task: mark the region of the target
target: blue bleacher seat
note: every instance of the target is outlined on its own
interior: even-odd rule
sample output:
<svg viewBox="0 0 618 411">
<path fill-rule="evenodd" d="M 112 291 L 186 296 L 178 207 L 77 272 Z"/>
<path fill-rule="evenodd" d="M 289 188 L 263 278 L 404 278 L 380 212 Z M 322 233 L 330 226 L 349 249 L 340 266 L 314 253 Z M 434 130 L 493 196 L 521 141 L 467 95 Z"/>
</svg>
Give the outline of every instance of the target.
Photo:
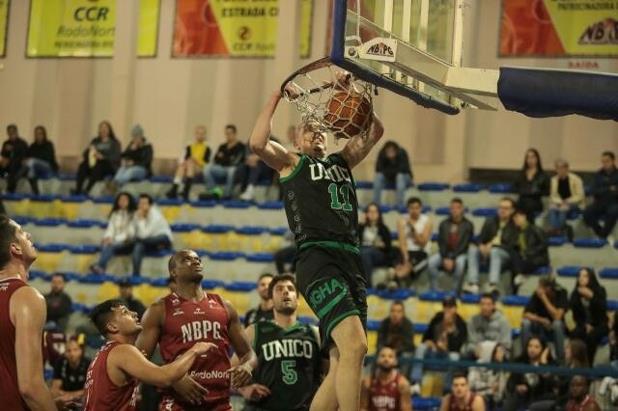
<svg viewBox="0 0 618 411">
<path fill-rule="evenodd" d="M 436 291 L 427 291 L 419 294 L 419 300 L 426 301 L 440 302 L 442 301 L 447 297 L 453 296 L 456 295 L 452 292 Z"/>
<path fill-rule="evenodd" d="M 415 295 L 415 291 L 410 289 L 404 288 L 397 289 L 393 290 L 380 290 L 373 288 L 367 290 L 367 295 L 374 295 L 378 296 L 382 299 L 387 300 L 405 300 Z"/>
<path fill-rule="evenodd" d="M 285 207 L 282 201 L 268 201 L 261 203 L 257 204 L 257 208 L 259 209 L 274 210 L 281 210 Z"/>
<path fill-rule="evenodd" d="M 513 185 L 508 183 L 500 183 L 498 184 L 493 184 L 489 186 L 489 192 L 495 194 L 506 194 L 511 193 L 515 190 L 513 190 Z"/>
<path fill-rule="evenodd" d="M 457 184 L 452 187 L 453 192 L 464 193 L 476 193 L 480 192 L 483 188 L 483 186 L 479 184 L 471 183 L 460 183 L 462 184 Z"/>
<path fill-rule="evenodd" d="M 436 215 L 443 216 L 447 216 L 450 214 L 450 210 L 449 207 L 439 207 L 434 210 L 434 211 Z"/>
<path fill-rule="evenodd" d="M 413 409 L 416 411 L 429 411 L 436 410 L 440 407 L 441 403 L 441 398 L 424 397 L 426 398 L 420 397 L 413 397 L 412 400 Z"/>
<path fill-rule="evenodd" d="M 88 244 L 85 244 L 81 245 L 71 245 L 69 249 L 72 254 L 92 254 L 96 253 L 100 250 L 100 246 L 98 245 Z"/>
<path fill-rule="evenodd" d="M 74 219 L 76 220 L 67 221 L 66 224 L 68 227 L 75 228 L 82 228 L 101 227 L 101 224 L 108 225 L 106 224 L 108 223 L 97 220 L 91 219 Z"/>
<path fill-rule="evenodd" d="M 417 186 L 418 190 L 421 191 L 443 191 L 447 190 L 450 186 L 446 183 L 426 182 L 427 183 L 422 183 Z"/>
<path fill-rule="evenodd" d="M 551 246 L 557 247 L 565 245 L 568 241 L 567 237 L 563 236 L 553 236 L 548 238 L 548 245 Z"/>
<path fill-rule="evenodd" d="M 52 227 L 56 227 L 65 224 L 66 220 L 57 218 L 41 218 L 43 219 L 34 220 L 33 223 L 37 226 Z"/>
<path fill-rule="evenodd" d="M 245 209 L 250 207 L 251 205 L 252 204 L 245 201 L 235 200 L 226 200 L 228 201 L 223 201 L 222 204 L 224 208 L 241 209 Z"/>
<path fill-rule="evenodd" d="M 380 204 L 382 205 L 379 205 L 380 212 L 384 214 L 384 213 L 388 213 L 396 209 L 395 207 L 388 205 L 384 204 Z"/>
<path fill-rule="evenodd" d="M 603 239 L 593 238 L 582 238 L 578 239 L 574 239 L 573 244 L 575 247 L 582 248 L 601 248 L 607 245 L 607 241 Z"/>
<path fill-rule="evenodd" d="M 201 226 L 199 224 L 185 223 L 179 223 L 177 224 L 172 224 L 170 227 L 173 232 L 183 233 L 190 232 L 196 230 L 200 230 Z"/>
<path fill-rule="evenodd" d="M 214 252 L 209 254 L 209 259 L 213 260 L 224 261 L 232 261 L 240 257 L 243 257 L 243 253 L 235 252 Z"/>
<path fill-rule="evenodd" d="M 55 253 L 59 253 L 66 250 L 70 250 L 71 246 L 70 244 L 60 243 L 48 243 L 50 244 L 37 245 L 36 247 L 38 251 L 43 252 Z"/>
<path fill-rule="evenodd" d="M 33 195 L 31 198 L 31 201 L 44 202 L 50 202 L 54 201 L 57 197 L 55 195 L 47 194 L 41 194 L 37 195 Z"/>
<path fill-rule="evenodd" d="M 476 217 L 486 217 L 484 218 L 491 217 L 495 217 L 497 214 L 497 209 L 493 207 L 491 208 L 479 208 L 475 209 L 472 211 L 472 215 Z"/>
<path fill-rule="evenodd" d="M 202 288 L 211 290 L 216 288 L 223 287 L 224 285 L 223 281 L 218 280 L 206 279 L 202 281 Z"/>
<path fill-rule="evenodd" d="M 21 200 L 29 198 L 29 195 L 21 193 L 3 193 L 1 196 L 2 199 L 8 201 L 21 201 Z"/>
<path fill-rule="evenodd" d="M 612 279 L 618 279 L 618 268 L 616 267 L 607 267 L 602 269 L 598 272 L 601 278 Z"/>
<path fill-rule="evenodd" d="M 108 281 L 113 281 L 115 277 L 104 274 L 100 274 L 90 273 L 89 274 L 82 276 L 79 278 L 79 282 L 89 284 L 101 284 Z"/>
<path fill-rule="evenodd" d="M 107 195 L 98 197 L 92 199 L 93 203 L 98 204 L 113 204 L 114 200 L 114 197 L 112 196 Z"/>
<path fill-rule="evenodd" d="M 283 236 L 289 231 L 287 227 L 277 227 L 279 228 L 274 228 L 270 229 L 270 234 L 279 236 Z"/>
<path fill-rule="evenodd" d="M 414 324 L 414 332 L 417 334 L 423 334 L 427 331 L 428 327 L 428 324 Z"/>
<path fill-rule="evenodd" d="M 191 207 L 202 208 L 212 208 L 216 206 L 217 202 L 214 200 L 198 200 L 200 201 L 195 201 L 190 203 Z"/>
<path fill-rule="evenodd" d="M 75 312 L 79 312 L 85 314 L 89 314 L 92 310 L 92 308 L 84 304 L 78 303 L 73 303 L 72 306 L 73 311 Z"/>
<path fill-rule="evenodd" d="M 510 296 L 504 296 L 501 300 L 504 305 L 511 306 L 526 306 L 530 299 L 530 296 L 528 296 L 508 295 Z"/>
<path fill-rule="evenodd" d="M 81 203 L 87 201 L 88 201 L 88 197 L 85 195 L 64 195 L 59 197 L 62 202 L 71 203 Z"/>
<path fill-rule="evenodd" d="M 46 272 L 38 270 L 31 270 L 29 273 L 29 279 L 34 280 L 34 279 L 38 279 L 47 280 L 48 278 L 48 276 Z"/>
<path fill-rule="evenodd" d="M 151 285 L 155 287 L 167 287 L 169 279 L 167 278 L 152 278 L 148 280 L 150 284 Z"/>
<path fill-rule="evenodd" d="M 550 266 L 546 266 L 544 267 L 540 267 L 536 269 L 533 273 L 530 274 L 534 275 L 544 275 L 551 274 L 552 272 L 552 267 Z"/>
<path fill-rule="evenodd" d="M 610 311 L 614 311 L 618 310 L 618 300 L 608 300 L 607 303 L 607 309 Z"/>
<path fill-rule="evenodd" d="M 274 258 L 272 254 L 268 253 L 254 253 L 246 256 L 247 261 L 252 262 L 257 262 L 266 263 L 273 262 Z"/>
<path fill-rule="evenodd" d="M 558 275 L 564 277 L 577 277 L 581 267 L 577 266 L 563 266 L 565 267 L 560 267 L 557 271 Z"/>
<path fill-rule="evenodd" d="M 212 225 L 203 226 L 202 231 L 206 233 L 217 234 L 222 234 L 230 232 L 234 230 L 234 228 L 232 225 L 228 225 L 210 224 Z"/>
<path fill-rule="evenodd" d="M 299 316 L 298 319 L 299 322 L 303 324 L 310 325 L 316 325 L 318 324 L 318 320 L 314 317 L 308 316 Z"/>
<path fill-rule="evenodd" d="M 521 329 L 517 328 L 515 328 L 511 330 L 512 339 L 517 339 L 521 334 Z"/>
<path fill-rule="evenodd" d="M 235 232 L 238 234 L 243 235 L 260 235 L 266 232 L 268 232 L 268 228 L 267 227 L 259 226 L 241 226 L 243 227 L 236 228 Z"/>
<path fill-rule="evenodd" d="M 380 326 L 381 320 L 376 320 L 368 319 L 367 322 L 367 330 L 370 331 L 376 331 L 378 330 Z"/>
<path fill-rule="evenodd" d="M 223 286 L 226 290 L 231 291 L 250 292 L 256 289 L 256 283 L 254 282 L 242 281 L 237 281 L 226 284 Z"/>
<path fill-rule="evenodd" d="M 478 294 L 462 294 L 460 298 L 462 303 L 471 304 L 476 304 L 480 302 L 480 295 Z"/>
<path fill-rule="evenodd" d="M 155 183 L 166 183 L 170 184 L 173 182 L 173 178 L 172 176 L 162 175 L 158 175 L 156 176 L 151 176 L 149 179 L 150 182 Z"/>
<path fill-rule="evenodd" d="M 173 250 L 169 249 L 161 249 L 157 250 L 154 250 L 146 251 L 145 256 L 150 257 L 160 258 L 161 257 L 166 257 L 170 256 L 174 253 Z"/>
<path fill-rule="evenodd" d="M 198 256 L 203 258 L 204 257 L 208 257 L 211 253 L 208 251 L 204 249 L 198 249 L 194 251 L 198 254 Z"/>
<path fill-rule="evenodd" d="M 16 223 L 20 225 L 24 225 L 32 222 L 36 220 L 36 219 L 30 217 L 17 215 L 10 216 Z"/>
<path fill-rule="evenodd" d="M 157 204 L 160 206 L 179 206 L 183 204 L 183 200 L 181 199 L 172 199 L 162 198 L 157 200 Z"/>
<path fill-rule="evenodd" d="M 373 187 L 373 182 L 369 181 L 356 181 L 356 188 L 359 189 L 372 189 Z"/>
<path fill-rule="evenodd" d="M 437 242 L 439 237 L 438 233 L 433 233 L 431 236 L 431 241 L 433 242 Z"/>
</svg>

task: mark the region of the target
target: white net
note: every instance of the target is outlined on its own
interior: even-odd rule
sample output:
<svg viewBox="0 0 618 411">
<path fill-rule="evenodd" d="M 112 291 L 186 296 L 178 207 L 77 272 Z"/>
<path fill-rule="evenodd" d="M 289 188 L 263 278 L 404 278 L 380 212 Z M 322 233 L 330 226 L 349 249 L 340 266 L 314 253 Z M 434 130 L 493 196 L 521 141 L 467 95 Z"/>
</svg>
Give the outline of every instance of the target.
<svg viewBox="0 0 618 411">
<path fill-rule="evenodd" d="M 316 125 L 324 131 L 330 132 L 337 138 L 344 138 L 348 139 L 358 135 L 365 137 L 371 123 L 372 117 L 372 85 L 356 78 L 333 65 L 328 60 L 319 60 L 301 69 L 287 79 L 282 88 L 285 99 L 295 105 L 300 114 L 303 122 Z"/>
</svg>

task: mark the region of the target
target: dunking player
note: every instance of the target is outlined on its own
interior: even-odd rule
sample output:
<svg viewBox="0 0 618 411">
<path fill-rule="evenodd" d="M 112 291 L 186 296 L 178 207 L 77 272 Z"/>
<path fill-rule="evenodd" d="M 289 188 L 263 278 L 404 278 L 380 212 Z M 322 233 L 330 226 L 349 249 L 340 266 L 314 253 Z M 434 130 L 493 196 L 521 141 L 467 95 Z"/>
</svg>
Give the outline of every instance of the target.
<svg viewBox="0 0 618 411">
<path fill-rule="evenodd" d="M 200 410 L 231 411 L 230 398 L 230 386 L 241 387 L 250 382 L 252 370 L 256 361 L 255 355 L 248 341 L 237 313 L 230 303 L 213 293 L 206 293 L 201 287 L 203 266 L 200 258 L 193 250 L 182 250 L 175 253 L 169 260 L 169 273 L 175 287 L 172 293 L 149 307 L 143 318 L 143 330 L 137 341 L 137 346 L 150 357 L 158 343 L 163 360 L 168 364 L 198 341 L 210 342 L 217 346 L 218 350 L 211 350 L 206 358 L 196 360 L 188 375 L 164 392 L 159 408 L 162 411 Z M 239 365 L 231 368 L 228 355 L 230 344 L 240 359 Z"/>
<path fill-rule="evenodd" d="M 27 284 L 29 268 L 38 255 L 29 234 L 16 223 L 5 216 L 0 216 L 0 398 L 2 409 L 14 411 L 37 410 L 49 411 L 57 409 L 43 378 L 43 356 L 42 349 L 43 327 L 46 321 L 46 307 L 45 300 L 39 292 Z"/>
<path fill-rule="evenodd" d="M 269 286 L 268 294 L 274 305 L 274 320 L 257 322 L 250 326 L 246 330 L 258 357 L 258 365 L 254 373 L 253 384 L 241 388 L 240 392 L 247 401 L 244 411 L 308 411 L 313 396 L 320 384 L 321 372 L 321 357 L 319 337 L 317 328 L 299 323 L 296 316 L 298 305 L 298 294 L 293 275 L 281 275 L 273 278 Z"/>
<path fill-rule="evenodd" d="M 404 376 L 397 371 L 397 354 L 395 349 L 385 346 L 380 349 L 376 363 L 377 369 L 374 375 L 366 378 L 363 382 L 361 394 L 361 411 L 412 411 L 410 383 Z"/>
<path fill-rule="evenodd" d="M 143 354 L 135 346 L 135 341 L 142 328 L 138 321 L 137 313 L 131 311 L 119 300 L 108 300 L 95 307 L 90 316 L 102 336 L 108 341 L 99 351 L 91 363 L 86 376 L 84 411 L 132 411 L 137 409 L 137 397 L 139 380 L 160 387 L 165 387 L 182 378 L 188 371 L 195 360 L 209 350 L 216 350 L 216 346 L 210 343 L 198 342 L 194 344 L 173 362 L 160 367 L 148 361 Z"/>
<path fill-rule="evenodd" d="M 251 148 L 267 164 L 279 173 L 289 226 L 295 236 L 298 250 L 296 270 L 299 289 L 320 320 L 320 328 L 323 345 L 330 348 L 330 369 L 312 403 L 311 410 L 327 411 L 331 410 L 354 411 L 359 410 L 361 369 L 367 346 L 365 329 L 367 307 L 366 300 L 366 280 L 359 255 L 357 199 L 351 170 L 363 160 L 383 134 L 383 126 L 374 112 L 371 129 L 366 137 L 359 135 L 349 139 L 342 151 L 326 156 L 327 136 L 308 123 L 299 128 L 296 143 L 299 153 L 292 153 L 279 144 L 269 139 L 272 118 L 282 95 L 279 90 L 271 96 L 258 118 L 250 139 Z"/>
</svg>

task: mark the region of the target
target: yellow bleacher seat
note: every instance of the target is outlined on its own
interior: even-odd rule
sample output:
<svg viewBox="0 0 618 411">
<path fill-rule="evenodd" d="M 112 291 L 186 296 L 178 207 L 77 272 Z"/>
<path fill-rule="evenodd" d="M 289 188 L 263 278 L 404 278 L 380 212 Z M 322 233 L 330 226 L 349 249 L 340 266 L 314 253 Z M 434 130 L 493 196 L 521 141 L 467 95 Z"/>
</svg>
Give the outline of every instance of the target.
<svg viewBox="0 0 618 411">
<path fill-rule="evenodd" d="M 426 397 L 442 397 L 444 390 L 444 373 L 428 371 L 423 373 L 423 377 L 421 387 L 421 396 Z"/>
<path fill-rule="evenodd" d="M 5 202 L 5 205 L 9 214 L 22 215 L 28 215 L 30 206 L 29 205 L 30 201 L 27 199 L 23 199 L 18 201 L 9 201 Z"/>
<path fill-rule="evenodd" d="M 97 295 L 98 301 L 97 303 L 99 303 L 109 299 L 119 298 L 119 293 L 118 286 L 111 282 L 105 282 L 99 286 Z"/>
<path fill-rule="evenodd" d="M 177 221 L 180 214 L 182 210 L 181 211 L 181 206 L 163 206 L 161 207 L 160 208 L 162 213 L 168 222 L 168 223 L 172 224 Z"/>
<path fill-rule="evenodd" d="M 69 220 L 73 220 L 79 218 L 81 205 L 80 203 L 63 202 L 60 200 L 55 200 L 53 204 L 54 204 L 54 215 L 58 216 L 59 218 L 63 218 Z"/>
<path fill-rule="evenodd" d="M 240 315 L 242 315 L 252 308 L 251 293 L 245 292 L 230 291 L 222 288 L 216 288 L 213 292 L 219 295 L 224 299 L 228 300 Z"/>
<path fill-rule="evenodd" d="M 51 218 L 58 217 L 55 207 L 54 202 L 30 201 L 29 204 L 27 216 L 28 215 L 31 217 L 40 218 L 38 219 L 45 218 Z"/>
<path fill-rule="evenodd" d="M 147 307 L 156 301 L 167 295 L 169 293 L 169 289 L 166 287 L 154 287 L 148 284 L 143 284 L 134 288 L 134 296 L 138 299 Z"/>
<path fill-rule="evenodd" d="M 34 266 L 35 269 L 51 273 L 59 271 L 62 261 L 66 257 L 68 253 L 64 252 L 39 252 Z"/>
<path fill-rule="evenodd" d="M 521 319 L 522 321 L 524 307 L 518 306 L 503 306 L 502 311 L 507 319 L 507 320 L 512 328 L 521 328 Z"/>
</svg>

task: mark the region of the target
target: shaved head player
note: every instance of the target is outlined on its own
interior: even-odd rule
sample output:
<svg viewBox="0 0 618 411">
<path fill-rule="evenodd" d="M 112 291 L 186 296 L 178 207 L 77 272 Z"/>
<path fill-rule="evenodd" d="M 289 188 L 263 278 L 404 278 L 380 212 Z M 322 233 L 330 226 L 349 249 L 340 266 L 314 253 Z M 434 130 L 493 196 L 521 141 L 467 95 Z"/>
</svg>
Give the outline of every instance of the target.
<svg viewBox="0 0 618 411">
<path fill-rule="evenodd" d="M 330 368 L 311 405 L 311 411 L 357 411 L 360 406 L 361 369 L 367 348 L 365 328 L 367 308 L 366 297 L 366 280 L 359 254 L 357 197 L 351 170 L 364 159 L 383 134 L 382 124 L 373 112 L 372 125 L 367 136 L 358 135 L 349 139 L 342 150 L 334 154 L 327 155 L 327 135 L 309 123 L 299 126 L 295 144 L 299 152 L 293 153 L 270 139 L 272 118 L 282 94 L 278 89 L 270 98 L 258 118 L 250 139 L 251 149 L 268 165 L 279 173 L 290 230 L 294 233 L 298 249 L 296 271 L 299 290 L 320 320 L 321 339 L 325 347 L 329 348 Z"/>
<path fill-rule="evenodd" d="M 175 253 L 169 260 L 169 273 L 174 285 L 174 291 L 148 308 L 143 317 L 143 330 L 137 341 L 137 346 L 150 357 L 158 343 L 163 360 L 168 364 L 198 341 L 213 343 L 217 346 L 217 350 L 211 350 L 205 359 L 198 358 L 186 376 L 163 393 L 159 408 L 162 411 L 200 410 L 221 411 L 231 411 L 230 398 L 230 386 L 240 387 L 250 383 L 252 371 L 256 364 L 256 357 L 247 339 L 242 325 L 235 309 L 218 295 L 206 292 L 202 289 L 203 269 L 201 258 L 192 250 L 182 250 Z M 240 359 L 238 366 L 231 367 L 228 354 L 231 347 Z"/>
<path fill-rule="evenodd" d="M 46 302 L 39 292 L 27 284 L 29 268 L 36 258 L 37 254 L 29 233 L 25 232 L 20 225 L 5 216 L 0 216 L 0 398 L 2 409 L 14 411 L 40 411 L 57 410 L 43 377 L 42 331 L 46 320 Z"/>
</svg>

